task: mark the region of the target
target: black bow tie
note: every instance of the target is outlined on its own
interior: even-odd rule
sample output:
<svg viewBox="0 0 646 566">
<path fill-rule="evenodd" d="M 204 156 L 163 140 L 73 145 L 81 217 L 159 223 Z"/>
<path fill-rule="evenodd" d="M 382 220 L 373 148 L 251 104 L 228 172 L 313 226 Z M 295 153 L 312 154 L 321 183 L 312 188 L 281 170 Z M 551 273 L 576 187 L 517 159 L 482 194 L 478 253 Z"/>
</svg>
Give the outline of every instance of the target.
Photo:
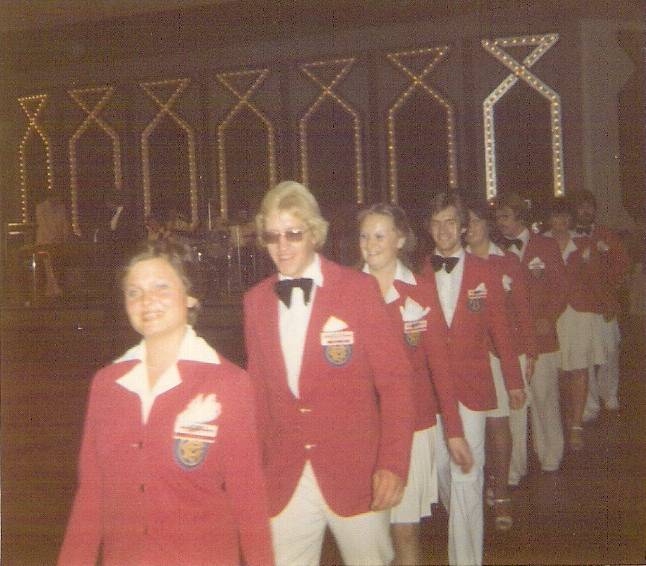
<svg viewBox="0 0 646 566">
<path fill-rule="evenodd" d="M 505 237 L 504 243 L 508 249 L 509 248 L 513 246 L 514 246 L 519 250 L 521 250 L 523 246 L 523 241 L 519 238 L 512 239 L 506 238 Z"/>
<path fill-rule="evenodd" d="M 584 234 L 588 236 L 590 236 L 592 232 L 592 226 L 586 226 L 588 227 L 581 226 L 577 226 L 575 231 L 579 234 Z"/>
<path fill-rule="evenodd" d="M 309 303 L 313 283 L 313 279 L 309 278 L 299 278 L 295 279 L 286 279 L 278 281 L 275 285 L 275 292 L 288 309 L 291 304 L 291 297 L 292 289 L 298 287 L 302 289 L 304 297 L 305 304 Z"/>
<path fill-rule="evenodd" d="M 435 272 L 438 272 L 443 266 L 447 273 L 450 273 L 457 264 L 460 258 L 456 257 L 444 257 L 440 255 L 435 254 L 431 256 L 431 264 Z"/>
</svg>

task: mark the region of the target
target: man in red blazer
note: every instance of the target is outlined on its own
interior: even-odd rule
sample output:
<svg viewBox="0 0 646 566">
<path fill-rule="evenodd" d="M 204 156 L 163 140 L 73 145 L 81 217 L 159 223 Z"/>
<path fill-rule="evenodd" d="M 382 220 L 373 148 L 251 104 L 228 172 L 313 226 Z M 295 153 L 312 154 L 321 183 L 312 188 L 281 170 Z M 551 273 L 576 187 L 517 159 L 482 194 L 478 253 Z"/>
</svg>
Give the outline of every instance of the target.
<svg viewBox="0 0 646 566">
<path fill-rule="evenodd" d="M 259 408 L 259 430 L 263 433 L 265 462 L 276 564 L 297 566 L 318 565 L 325 528 L 329 526 L 346 564 L 389 564 L 393 557 L 388 509 L 400 501 L 407 476 L 414 423 L 411 368 L 399 336 L 392 325 L 375 278 L 334 264 L 317 254 L 327 235 L 327 223 L 321 216 L 317 202 L 304 186 L 287 180 L 265 194 L 256 222 L 259 235 L 279 273 L 266 279 L 247 293 L 244 299 L 245 332 L 249 372 L 256 384 Z"/>
<path fill-rule="evenodd" d="M 606 351 L 607 363 L 599 366 L 595 373 L 595 368 L 590 368 L 588 395 L 584 416 L 585 421 L 593 420 L 599 415 L 600 403 L 602 399 L 607 410 L 614 411 L 618 410 L 619 354 L 620 333 L 617 317 L 619 310 L 619 291 L 629 273 L 630 261 L 624 245 L 614 231 L 595 222 L 597 207 L 596 199 L 590 191 L 582 190 L 573 196 L 576 213 L 576 237 L 589 237 L 596 251 L 600 254 L 604 271 L 603 276 L 605 288 L 603 320 L 601 324 L 601 333 Z"/>
<path fill-rule="evenodd" d="M 464 252 L 461 238 L 467 227 L 467 212 L 456 192 L 437 194 L 431 202 L 429 228 L 436 247 L 424 271 L 438 296 L 444 317 L 444 328 L 434 329 L 446 337 L 449 354 L 449 361 L 465 437 L 472 451 L 474 465 L 467 473 L 450 460 L 445 442 L 438 442 L 438 475 L 440 496 L 449 513 L 449 564 L 482 565 L 483 543 L 483 510 L 482 505 L 484 478 L 486 411 L 496 407 L 497 400 L 490 364 L 489 353 L 491 340 L 501 362 L 511 407 L 518 408 L 524 404 L 525 398 L 519 361 L 513 349 L 502 284 L 486 261 Z"/>
<path fill-rule="evenodd" d="M 496 198 L 496 223 L 503 238 L 502 245 L 519 257 L 527 275 L 531 312 L 533 316 L 538 352 L 530 385 L 531 399 L 531 416 L 533 445 L 543 471 L 552 472 L 559 469 L 563 454 L 564 442 L 560 410 L 559 381 L 560 352 L 555 323 L 566 306 L 566 298 L 562 290 L 565 279 L 565 269 L 559 248 L 555 241 L 531 232 L 526 226 L 528 211 L 525 201 L 516 193 L 506 193 Z"/>
</svg>

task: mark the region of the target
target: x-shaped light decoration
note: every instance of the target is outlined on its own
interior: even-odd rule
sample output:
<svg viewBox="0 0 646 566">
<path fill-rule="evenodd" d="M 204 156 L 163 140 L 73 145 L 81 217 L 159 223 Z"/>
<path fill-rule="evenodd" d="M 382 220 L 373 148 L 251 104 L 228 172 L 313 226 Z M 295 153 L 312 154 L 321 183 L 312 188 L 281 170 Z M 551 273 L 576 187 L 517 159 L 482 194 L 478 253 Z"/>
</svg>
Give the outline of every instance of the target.
<svg viewBox="0 0 646 566">
<path fill-rule="evenodd" d="M 34 131 L 41 140 L 45 149 L 47 184 L 47 190 L 51 191 L 53 187 L 52 160 L 52 153 L 49 139 L 48 137 L 38 122 L 38 118 L 44 107 L 48 98 L 47 94 L 36 95 L 17 98 L 19 103 L 27 118 L 28 125 L 18 147 L 20 179 L 21 201 L 21 214 L 22 222 L 26 224 L 29 220 L 28 215 L 27 192 L 28 192 L 27 181 L 26 145 Z"/>
<path fill-rule="evenodd" d="M 112 144 L 112 151 L 114 187 L 117 192 L 121 192 L 123 179 L 122 172 L 121 149 L 119 136 L 112 127 L 101 118 L 100 114 L 114 92 L 114 86 L 106 86 L 96 88 L 74 89 L 67 91 L 70 96 L 87 114 L 84 120 L 72 135 L 68 143 L 68 148 L 70 171 L 70 183 L 72 218 L 72 227 L 75 234 L 81 236 L 79 221 L 78 194 L 78 172 L 77 145 L 78 141 L 91 124 L 94 123 L 109 136 Z M 101 97 L 92 106 L 88 99 L 97 95 Z"/>
<path fill-rule="evenodd" d="M 441 46 L 387 54 L 387 58 L 399 69 L 411 79 L 411 83 L 392 104 L 388 111 L 387 128 L 389 164 L 389 189 L 391 202 L 396 203 L 398 199 L 397 186 L 397 162 L 396 115 L 413 93 L 418 90 L 425 92 L 441 105 L 446 112 L 447 136 L 447 157 L 449 186 L 453 188 L 457 187 L 457 161 L 455 137 L 455 119 L 454 110 L 449 101 L 430 85 L 426 82 L 426 78 L 433 70 L 441 60 L 445 58 L 449 50 L 448 46 Z M 427 57 L 431 56 L 430 61 L 423 67 L 421 72 L 415 72 L 402 62 L 402 58 L 419 57 Z"/>
<path fill-rule="evenodd" d="M 191 227 L 196 227 L 198 222 L 196 144 L 194 131 L 187 122 L 176 113 L 172 108 L 178 98 L 187 87 L 190 81 L 189 79 L 172 79 L 163 81 L 147 82 L 139 83 L 143 90 L 159 105 L 159 110 L 152 120 L 143 130 L 141 136 L 143 187 L 144 197 L 144 215 L 149 217 L 151 210 L 149 137 L 165 115 L 169 117 L 186 133 L 189 171 L 189 185 L 191 216 Z M 161 98 L 161 91 L 169 87 L 177 87 L 165 101 Z"/>
<path fill-rule="evenodd" d="M 349 72 L 355 61 L 355 58 L 348 58 L 324 61 L 320 61 L 301 65 L 299 69 L 321 88 L 321 92 L 299 121 L 300 152 L 301 162 L 301 175 L 303 183 L 307 186 L 309 174 L 307 143 L 307 129 L 308 121 L 326 99 L 330 99 L 341 107 L 352 119 L 355 160 L 355 191 L 357 204 L 363 203 L 364 197 L 364 178 L 361 133 L 361 120 L 357 111 L 353 109 L 351 105 L 337 94 L 334 89 Z M 341 67 L 331 81 L 326 81 L 317 76 L 316 70 L 328 67 Z"/>
<path fill-rule="evenodd" d="M 277 177 L 276 166 L 276 150 L 275 131 L 272 123 L 257 106 L 252 103 L 250 99 L 269 74 L 269 69 L 261 69 L 222 73 L 216 75 L 217 79 L 236 97 L 237 101 L 217 127 L 217 139 L 218 165 L 220 192 L 220 212 L 222 217 L 226 219 L 228 215 L 228 191 L 226 171 L 226 129 L 241 109 L 246 106 L 266 127 L 267 138 L 268 187 L 275 185 Z M 246 90 L 238 88 L 235 83 L 235 79 L 248 78 L 253 81 Z"/>
<path fill-rule="evenodd" d="M 482 40 L 482 47 L 512 72 L 487 96 L 483 103 L 485 158 L 486 192 L 488 200 L 494 198 L 497 193 L 494 106 L 519 80 L 523 80 L 526 84 L 548 100 L 550 104 L 550 122 L 554 191 L 555 196 L 564 195 L 564 177 L 561 117 L 561 103 L 559 94 L 529 70 L 558 40 L 558 33 L 550 34 L 500 38 L 493 40 Z M 536 47 L 520 63 L 501 48 L 532 46 Z"/>
</svg>

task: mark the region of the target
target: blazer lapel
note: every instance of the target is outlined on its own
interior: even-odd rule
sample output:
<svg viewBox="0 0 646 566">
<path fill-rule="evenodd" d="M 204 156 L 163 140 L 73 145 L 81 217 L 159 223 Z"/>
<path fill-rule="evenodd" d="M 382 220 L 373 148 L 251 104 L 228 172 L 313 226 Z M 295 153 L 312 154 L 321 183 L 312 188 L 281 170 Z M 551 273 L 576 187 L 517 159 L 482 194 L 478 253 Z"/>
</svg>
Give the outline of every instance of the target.
<svg viewBox="0 0 646 566">
<path fill-rule="evenodd" d="M 269 372 L 273 368 L 277 377 L 277 381 L 283 385 L 285 393 L 293 396 L 287 382 L 287 371 L 280 340 L 279 319 L 279 309 L 278 296 L 273 292 L 274 284 L 273 282 L 267 289 L 266 297 L 260 302 L 265 315 L 259 318 L 264 321 L 264 332 L 260 333 L 264 340 L 263 347 L 266 352 L 270 361 L 268 369 Z"/>
<path fill-rule="evenodd" d="M 450 330 L 457 333 L 457 329 L 463 321 L 467 302 L 467 291 L 470 287 L 472 283 L 471 280 L 471 264 L 468 254 L 465 253 L 464 262 L 464 267 L 462 277 L 461 285 L 454 314 Z"/>
<path fill-rule="evenodd" d="M 302 398 L 309 394 L 316 385 L 315 379 L 322 371 L 321 365 L 323 358 L 320 333 L 327 320 L 334 312 L 336 297 L 334 292 L 335 284 L 334 270 L 330 269 L 326 260 L 321 257 L 321 268 L 323 276 L 323 287 L 317 287 L 307 332 L 299 379 L 299 390 Z"/>
</svg>

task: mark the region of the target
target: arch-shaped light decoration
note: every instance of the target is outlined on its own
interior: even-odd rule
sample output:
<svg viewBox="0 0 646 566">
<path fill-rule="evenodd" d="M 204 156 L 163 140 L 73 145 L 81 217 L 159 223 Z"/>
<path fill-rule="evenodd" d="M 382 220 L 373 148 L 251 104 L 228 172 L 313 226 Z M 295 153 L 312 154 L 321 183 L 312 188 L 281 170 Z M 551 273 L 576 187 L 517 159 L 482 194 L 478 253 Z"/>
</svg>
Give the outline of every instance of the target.
<svg viewBox="0 0 646 566">
<path fill-rule="evenodd" d="M 554 196 L 564 195 L 564 172 L 561 115 L 561 103 L 559 94 L 529 70 L 558 40 L 558 33 L 550 34 L 500 38 L 493 40 L 482 40 L 482 47 L 512 71 L 487 97 L 483 104 L 485 159 L 486 191 L 487 200 L 494 198 L 497 193 L 496 154 L 495 147 L 494 105 L 521 79 L 550 102 L 550 119 Z M 519 63 L 501 48 L 531 46 L 536 47 Z"/>
<path fill-rule="evenodd" d="M 149 137 L 166 114 L 186 133 L 189 171 L 189 190 L 191 214 L 191 229 L 198 225 L 198 203 L 196 151 L 195 133 L 189 124 L 171 109 L 178 98 L 190 83 L 190 79 L 174 79 L 151 82 L 143 82 L 139 84 L 143 89 L 159 106 L 159 110 L 148 125 L 143 130 L 141 136 L 142 166 L 144 209 L 144 216 L 149 216 L 151 212 L 150 169 L 150 152 Z M 155 90 L 174 85 L 175 89 L 165 102 L 159 97 Z"/>
<path fill-rule="evenodd" d="M 410 78 L 411 82 L 390 107 L 388 111 L 387 125 L 389 170 L 389 193 L 391 202 L 397 203 L 398 199 L 397 166 L 396 154 L 397 150 L 397 144 L 395 128 L 397 113 L 404 105 L 409 97 L 418 89 L 425 92 L 443 107 L 446 113 L 447 137 L 447 155 L 449 188 L 456 188 L 458 184 L 457 169 L 457 159 L 455 135 L 455 115 L 453 107 L 447 99 L 426 82 L 426 78 L 433 70 L 441 60 L 445 58 L 449 50 L 449 46 L 442 46 L 386 54 L 387 58 L 400 70 Z M 413 71 L 402 62 L 402 58 L 419 57 L 426 57 L 430 55 L 432 58 L 419 74 Z"/>
<path fill-rule="evenodd" d="M 357 204 L 362 204 L 364 200 L 364 178 L 361 121 L 359 114 L 349 103 L 342 98 L 333 90 L 349 72 L 355 62 L 355 58 L 344 58 L 310 63 L 301 65 L 299 69 L 321 88 L 321 93 L 300 119 L 299 127 L 301 169 L 301 176 L 303 184 L 308 185 L 309 175 L 309 170 L 307 140 L 307 127 L 310 119 L 327 97 L 341 107 L 352 118 L 353 135 L 355 158 L 355 198 Z M 337 74 L 327 83 L 316 75 L 316 70 L 327 67 L 337 67 L 342 66 Z"/>
<path fill-rule="evenodd" d="M 31 96 L 19 97 L 18 101 L 27 118 L 28 124 L 24 134 L 19 143 L 18 149 L 21 199 L 21 219 L 22 223 L 29 223 L 28 203 L 26 146 L 33 132 L 39 137 L 43 144 L 45 150 L 46 164 L 47 190 L 51 192 L 53 188 L 52 155 L 50 140 L 38 122 L 38 118 L 44 107 L 48 98 L 48 94 L 41 94 Z"/>
<path fill-rule="evenodd" d="M 114 186 L 116 192 L 121 193 L 123 180 L 120 139 L 116 131 L 99 116 L 101 112 L 114 92 L 114 86 L 68 90 L 68 94 L 87 115 L 68 141 L 68 149 L 70 172 L 70 191 L 72 218 L 72 229 L 76 235 L 81 236 L 79 221 L 78 192 L 78 170 L 77 145 L 79 140 L 90 124 L 95 123 L 110 139 L 112 146 L 112 154 Z M 87 102 L 87 95 L 99 95 L 100 97 L 93 107 Z"/>
<path fill-rule="evenodd" d="M 268 177 L 268 189 L 276 184 L 277 175 L 276 164 L 276 149 L 275 130 L 272 123 L 257 106 L 252 103 L 250 99 L 269 74 L 269 69 L 261 69 L 222 73 L 216 75 L 217 79 L 236 97 L 237 101 L 217 127 L 217 138 L 218 170 L 220 193 L 220 214 L 225 220 L 228 216 L 228 189 L 226 171 L 226 148 L 225 137 L 227 128 L 243 107 L 247 107 L 253 114 L 257 116 L 264 126 L 267 133 L 267 155 Z M 235 78 L 250 78 L 253 82 L 246 91 L 242 92 L 234 84 Z"/>
</svg>

